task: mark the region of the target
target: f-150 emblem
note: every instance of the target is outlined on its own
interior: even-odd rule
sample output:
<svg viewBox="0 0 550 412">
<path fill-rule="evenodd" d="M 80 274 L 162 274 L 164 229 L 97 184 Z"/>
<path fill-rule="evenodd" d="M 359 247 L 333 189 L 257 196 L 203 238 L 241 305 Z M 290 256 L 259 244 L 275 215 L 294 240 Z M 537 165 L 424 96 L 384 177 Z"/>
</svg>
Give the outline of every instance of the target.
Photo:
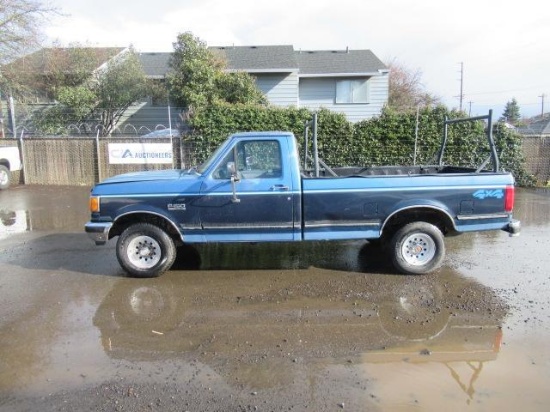
<svg viewBox="0 0 550 412">
<path fill-rule="evenodd" d="M 488 198 L 495 198 L 499 199 L 503 198 L 504 194 L 504 191 L 500 189 L 494 190 L 486 190 L 482 189 L 475 192 L 474 191 L 473 197 L 474 197 L 481 200 Z"/>
<path fill-rule="evenodd" d="M 185 211 L 186 209 L 186 204 L 184 203 L 171 203 L 167 204 L 167 209 L 171 211 Z"/>
</svg>

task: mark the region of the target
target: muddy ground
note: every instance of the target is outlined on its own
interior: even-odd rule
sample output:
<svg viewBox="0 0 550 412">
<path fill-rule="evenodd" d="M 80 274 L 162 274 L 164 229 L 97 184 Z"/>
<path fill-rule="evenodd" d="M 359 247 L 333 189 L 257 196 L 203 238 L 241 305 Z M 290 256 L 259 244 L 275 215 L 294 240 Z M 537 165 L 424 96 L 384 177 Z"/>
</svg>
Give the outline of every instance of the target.
<svg viewBox="0 0 550 412">
<path fill-rule="evenodd" d="M 521 237 L 511 238 L 502 232 L 470 234 L 447 239 L 448 252 L 445 265 L 436 275 L 404 276 L 395 273 L 376 249 L 362 242 L 261 245 L 216 245 L 181 249 L 174 269 L 158 279 L 134 279 L 126 277 L 116 261 L 113 241 L 97 248 L 82 231 L 87 218 L 88 188 L 21 186 L 0 193 L 0 411 L 54 410 L 143 411 L 355 411 L 462 410 L 546 411 L 550 402 L 550 192 L 522 190 L 518 192 L 515 216 L 524 222 Z"/>
</svg>

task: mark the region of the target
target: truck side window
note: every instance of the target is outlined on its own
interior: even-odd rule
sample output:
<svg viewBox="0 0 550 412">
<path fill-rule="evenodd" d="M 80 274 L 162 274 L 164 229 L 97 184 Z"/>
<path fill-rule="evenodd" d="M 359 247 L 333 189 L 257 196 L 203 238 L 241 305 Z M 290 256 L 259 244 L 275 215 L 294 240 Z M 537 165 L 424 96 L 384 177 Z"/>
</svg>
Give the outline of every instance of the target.
<svg viewBox="0 0 550 412">
<path fill-rule="evenodd" d="M 279 142 L 275 140 L 271 141 L 246 141 L 237 143 L 237 157 L 236 161 L 237 169 L 242 179 L 274 178 L 278 178 L 282 176 L 282 171 L 281 152 Z M 214 179 L 230 179 L 227 164 L 234 161 L 234 151 L 232 150 L 226 156 L 215 171 L 213 175 Z"/>
</svg>

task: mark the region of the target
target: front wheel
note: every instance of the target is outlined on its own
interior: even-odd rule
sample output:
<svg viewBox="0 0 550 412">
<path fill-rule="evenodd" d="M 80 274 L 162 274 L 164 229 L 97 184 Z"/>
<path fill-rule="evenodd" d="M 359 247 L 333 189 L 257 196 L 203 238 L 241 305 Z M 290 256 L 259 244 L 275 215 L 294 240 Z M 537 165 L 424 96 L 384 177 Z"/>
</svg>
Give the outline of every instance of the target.
<svg viewBox="0 0 550 412">
<path fill-rule="evenodd" d="M 131 275 L 137 277 L 157 277 L 169 269 L 174 262 L 176 255 L 176 249 L 173 239 L 163 230 L 157 226 L 147 223 L 136 223 L 125 229 L 119 237 L 116 247 L 117 258 L 121 266 Z"/>
<path fill-rule="evenodd" d="M 444 238 L 442 232 L 434 225 L 424 222 L 414 222 L 404 226 L 395 233 L 391 241 L 390 249 L 392 256 L 392 260 L 393 264 L 398 271 L 407 274 L 424 274 L 435 270 L 440 266 L 445 254 Z"/>
</svg>

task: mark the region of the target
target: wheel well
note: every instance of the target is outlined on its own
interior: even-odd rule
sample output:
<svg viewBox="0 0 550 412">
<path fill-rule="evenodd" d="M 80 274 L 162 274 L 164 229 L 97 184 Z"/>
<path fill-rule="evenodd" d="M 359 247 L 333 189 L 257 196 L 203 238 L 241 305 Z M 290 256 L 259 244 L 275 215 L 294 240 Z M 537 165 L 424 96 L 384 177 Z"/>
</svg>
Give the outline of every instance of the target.
<svg viewBox="0 0 550 412">
<path fill-rule="evenodd" d="M 416 208 L 403 210 L 396 213 L 389 218 L 385 223 L 382 229 L 382 236 L 389 239 L 400 228 L 409 223 L 420 221 L 429 223 L 439 228 L 444 235 L 454 232 L 454 225 L 450 216 L 440 210 L 427 207 L 424 208 Z"/>
<path fill-rule="evenodd" d="M 119 235 L 129 226 L 136 223 L 148 223 L 156 226 L 164 230 L 168 234 L 177 242 L 181 242 L 181 235 L 174 225 L 169 220 L 162 216 L 148 213 L 130 213 L 132 214 L 125 215 L 116 220 L 109 233 L 109 238 L 111 238 Z"/>
</svg>

